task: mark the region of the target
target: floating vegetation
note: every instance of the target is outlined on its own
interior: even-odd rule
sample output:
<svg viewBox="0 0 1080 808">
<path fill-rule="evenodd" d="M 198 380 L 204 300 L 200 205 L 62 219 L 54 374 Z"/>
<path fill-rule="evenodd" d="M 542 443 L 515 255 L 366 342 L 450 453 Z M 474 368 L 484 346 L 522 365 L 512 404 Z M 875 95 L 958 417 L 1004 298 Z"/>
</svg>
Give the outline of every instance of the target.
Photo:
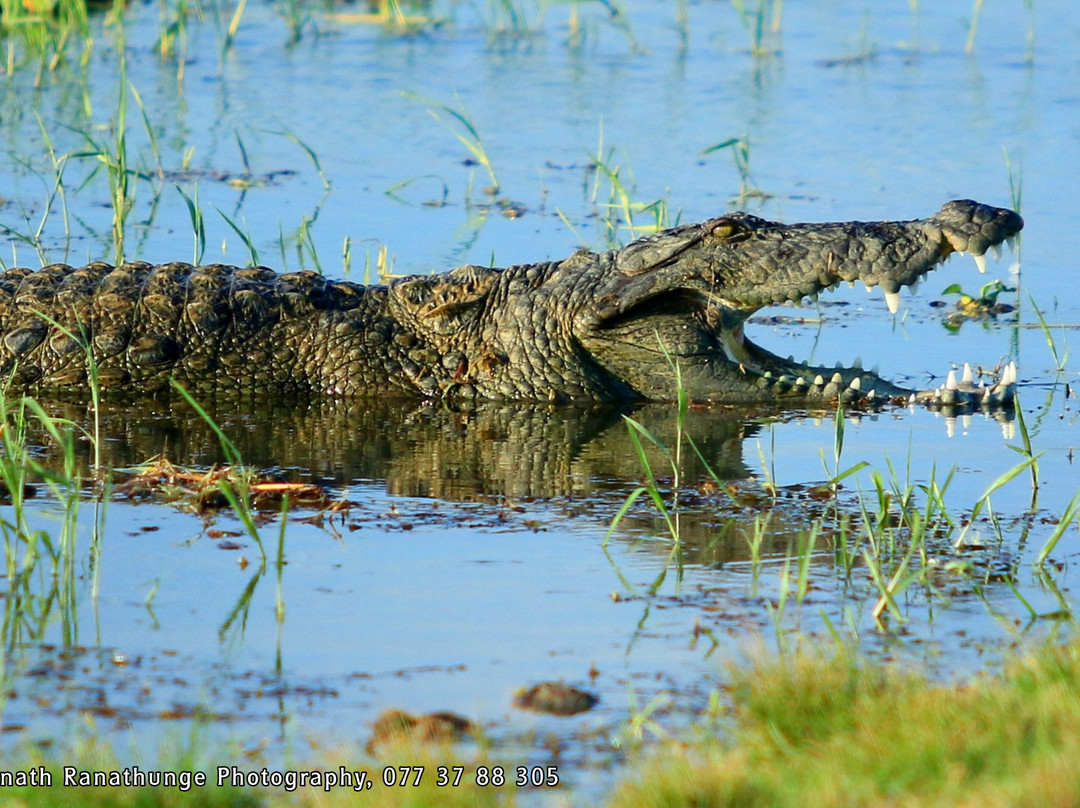
<svg viewBox="0 0 1080 808">
<path fill-rule="evenodd" d="M 445 24 L 447 19 L 433 15 L 431 3 L 426 0 L 419 0 L 415 2 L 401 3 L 396 0 L 375 0 L 368 3 L 369 11 L 359 12 L 346 12 L 338 11 L 330 12 L 327 16 L 333 22 L 344 25 L 358 24 L 380 26 L 392 32 L 403 34 L 412 34 L 425 29 L 436 28 Z"/>
<path fill-rule="evenodd" d="M 955 302 L 955 310 L 946 315 L 945 325 L 955 331 L 965 320 L 978 320 L 997 317 L 1014 311 L 1014 305 L 998 302 L 1000 294 L 1016 292 L 1016 288 L 1007 286 L 1000 280 L 993 280 L 981 286 L 978 293 L 969 293 L 964 291 L 960 284 L 954 282 L 942 290 L 942 295 L 956 295 L 960 298 Z"/>
<path fill-rule="evenodd" d="M 249 507 L 259 511 L 279 510 L 286 498 L 292 507 L 335 513 L 348 511 L 349 503 L 339 498 L 331 497 L 323 487 L 312 484 L 274 480 L 243 467 L 222 466 L 203 471 L 180 468 L 164 458 L 156 458 L 135 469 L 117 469 L 115 472 L 128 478 L 115 484 L 113 495 L 135 501 L 147 499 L 181 505 L 197 513 L 213 512 L 230 506 L 230 501 L 223 492 L 226 486 L 243 495 Z"/>
</svg>

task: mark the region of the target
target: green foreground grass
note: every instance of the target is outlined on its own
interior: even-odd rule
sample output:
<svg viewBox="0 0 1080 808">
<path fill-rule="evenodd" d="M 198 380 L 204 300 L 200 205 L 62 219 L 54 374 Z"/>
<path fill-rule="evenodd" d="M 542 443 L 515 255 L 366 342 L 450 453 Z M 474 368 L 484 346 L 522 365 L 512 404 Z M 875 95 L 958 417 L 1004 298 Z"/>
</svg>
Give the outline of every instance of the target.
<svg viewBox="0 0 1080 808">
<path fill-rule="evenodd" d="M 664 751 L 617 791 L 611 804 L 622 806 L 862 806 L 1062 806 L 1080 803 L 1080 650 L 1076 644 L 1044 647 L 1030 657 L 1016 661 L 1000 676 L 985 676 L 963 685 L 931 683 L 922 675 L 841 655 L 828 660 L 801 656 L 774 660 L 736 673 L 733 716 L 719 724 L 720 731 Z"/>
<path fill-rule="evenodd" d="M 1008 666 L 1003 673 L 960 684 L 934 683 L 922 675 L 841 652 L 829 658 L 804 653 L 772 658 L 733 670 L 732 707 L 719 717 L 705 717 L 686 737 L 644 747 L 608 803 L 620 806 L 818 806 L 1062 806 L 1080 803 L 1080 644 L 1049 644 Z M 362 803 L 367 806 L 481 805 L 514 804 L 514 786 L 478 786 L 471 763 L 457 788 L 435 784 L 435 767 L 454 765 L 452 749 L 402 749 L 361 767 L 341 757 L 346 768 L 365 768 L 375 779 L 373 787 L 359 794 L 347 788 L 297 790 L 202 787 L 189 790 L 63 788 L 59 767 L 45 763 L 54 773 L 52 788 L 5 788 L 0 791 L 0 805 L 265 806 L 329 806 Z M 380 772 L 390 763 L 425 767 L 420 787 L 383 787 Z M 110 768 L 99 756 L 77 764 L 81 768 Z M 336 770 L 337 761 L 320 762 L 319 769 Z M 30 758 L 22 766 L 38 765 L 42 761 Z M 17 768 L 9 757 L 4 768 Z"/>
</svg>

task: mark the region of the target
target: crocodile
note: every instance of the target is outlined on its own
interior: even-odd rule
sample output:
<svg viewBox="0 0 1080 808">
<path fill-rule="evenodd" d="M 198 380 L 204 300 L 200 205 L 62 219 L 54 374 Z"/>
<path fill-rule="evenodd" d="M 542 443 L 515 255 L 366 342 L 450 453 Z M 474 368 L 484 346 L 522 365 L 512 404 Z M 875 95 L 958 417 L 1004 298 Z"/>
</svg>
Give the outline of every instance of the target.
<svg viewBox="0 0 1080 808">
<path fill-rule="evenodd" d="M 808 404 L 928 401 L 932 405 L 1010 405 L 1015 391 L 1015 368 L 1009 365 L 992 385 L 977 387 L 968 374 L 933 391 L 910 391 L 860 367 L 827 369 L 780 358 L 744 337 L 745 320 L 762 307 L 813 297 L 845 280 L 883 289 L 889 310 L 896 312 L 901 286 L 912 286 L 954 252 L 970 252 L 982 266 L 987 252 L 1017 235 L 1024 224 L 1017 212 L 959 199 L 927 218 L 906 221 L 781 224 L 740 212 L 661 231 L 604 253 L 579 250 L 564 260 L 496 268 L 467 265 L 440 275 L 400 277 L 380 286 L 328 279 L 309 271 L 279 274 L 268 268 L 138 262 L 9 269 L 0 274 L 0 374 L 10 387 L 28 390 L 87 389 L 90 384 L 145 394 L 168 390 L 172 379 L 194 392 L 292 393 L 342 397 L 378 396 L 555 401 L 674 398 L 677 379 L 690 399 L 701 402 Z"/>
</svg>

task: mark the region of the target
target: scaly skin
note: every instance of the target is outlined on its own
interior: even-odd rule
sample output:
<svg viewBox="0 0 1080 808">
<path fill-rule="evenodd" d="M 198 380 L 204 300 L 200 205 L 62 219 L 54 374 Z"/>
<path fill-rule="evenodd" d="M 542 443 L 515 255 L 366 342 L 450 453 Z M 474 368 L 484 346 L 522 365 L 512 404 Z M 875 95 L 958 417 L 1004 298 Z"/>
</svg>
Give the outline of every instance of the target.
<svg viewBox="0 0 1080 808">
<path fill-rule="evenodd" d="M 407 277 L 377 288 L 330 280 L 309 272 L 279 275 L 265 268 L 132 263 L 116 268 L 98 262 L 78 269 L 58 264 L 38 270 L 12 269 L 0 275 L 0 371 L 16 388 L 86 388 L 91 352 L 100 385 L 146 392 L 167 389 L 170 376 L 194 391 L 285 392 L 341 396 L 387 395 L 565 401 L 589 399 L 671 399 L 675 393 L 674 360 L 690 397 L 698 401 L 807 403 L 907 401 L 914 394 L 864 370 L 814 368 L 781 359 L 743 337 L 744 320 L 764 306 L 814 295 L 845 280 L 883 287 L 892 310 L 900 287 L 913 284 L 956 250 L 980 255 L 1021 231 L 1023 220 L 1013 212 L 961 199 L 926 219 L 901 222 L 780 225 L 741 212 L 671 229 L 602 254 L 580 251 L 565 260 L 497 269 L 465 266 L 440 276 Z M 937 402 L 954 405 L 1009 404 L 1014 391 L 1015 373 L 983 391 L 965 380 L 937 393 Z M 934 404 L 934 392 L 918 396 Z"/>
</svg>

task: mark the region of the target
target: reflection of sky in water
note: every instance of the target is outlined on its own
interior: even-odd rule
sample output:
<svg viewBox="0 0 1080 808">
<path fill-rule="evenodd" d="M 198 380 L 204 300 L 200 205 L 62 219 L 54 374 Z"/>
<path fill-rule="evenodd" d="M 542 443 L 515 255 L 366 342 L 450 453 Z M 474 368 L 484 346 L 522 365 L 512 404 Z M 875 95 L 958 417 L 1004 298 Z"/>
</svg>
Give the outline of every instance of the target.
<svg viewBox="0 0 1080 808">
<path fill-rule="evenodd" d="M 642 51 L 629 53 L 623 36 L 592 16 L 580 48 L 563 44 L 565 8 L 552 6 L 544 36 L 490 40 L 459 9 L 457 26 L 408 38 L 350 25 L 287 49 L 285 27 L 266 7 L 248 7 L 221 79 L 212 25 L 191 23 L 185 82 L 178 92 L 174 64 L 161 65 L 151 51 L 158 21 L 154 7 L 129 8 L 128 72 L 157 128 L 166 171 L 177 170 L 189 146 L 208 232 L 207 260 L 245 261 L 246 252 L 215 206 L 252 234 L 263 264 L 297 268 L 295 246 L 283 258 L 275 241 L 318 213 L 310 231 L 325 271 L 339 275 L 342 241 L 352 238 L 354 274 L 377 240 L 387 245 L 399 272 L 435 272 L 466 261 L 502 264 L 565 256 L 582 240 L 602 244 L 586 166 L 599 147 L 637 201 L 666 199 L 674 216 L 693 221 L 726 211 L 740 181 L 727 150 L 703 156 L 704 149 L 734 136 L 749 135 L 751 182 L 774 196 L 748 203 L 760 215 L 791 221 L 922 217 L 955 196 L 1008 205 L 1006 149 L 1024 193 L 1022 323 L 1033 324 L 1028 291 L 1052 323 L 1080 324 L 1070 242 L 1078 227 L 1073 193 L 1080 178 L 1080 74 L 1075 5 L 1039 0 L 1033 66 L 1024 65 L 1025 16 L 1021 4 L 983 8 L 974 57 L 963 54 L 970 3 L 923 4 L 918 18 L 902 2 L 864 12 L 862 3 L 784 4 L 782 56 L 755 62 L 729 5 L 690 6 L 690 47 L 680 52 L 672 8 L 658 3 L 626 8 Z M 281 651 L 287 680 L 329 683 L 343 694 L 316 720 L 334 726 L 339 706 L 355 728 L 388 703 L 414 710 L 450 708 L 490 721 L 506 714 L 512 689 L 544 677 L 583 682 L 595 663 L 608 717 L 623 715 L 626 677 L 660 669 L 693 688 L 717 666 L 691 639 L 695 620 L 713 597 L 727 605 L 715 628 L 739 638 L 770 626 L 743 568 L 689 572 L 680 598 L 658 601 L 638 629 L 647 601 L 613 602 L 609 593 L 626 591 L 615 570 L 645 588 L 663 565 L 664 553 L 613 540 L 613 565 L 598 550 L 605 520 L 551 514 L 546 532 L 533 533 L 521 523 L 536 516 L 531 506 L 504 529 L 418 524 L 410 531 L 360 530 L 338 542 L 312 527 L 290 527 Z M 219 642 L 218 630 L 252 575 L 205 538 L 188 547 L 199 528 L 193 518 L 118 506 L 111 508 L 99 616 L 83 618 L 81 642 L 117 648 L 132 657 L 172 649 L 209 683 L 219 670 L 272 672 L 277 641 L 272 574 L 259 582 L 243 638 Z M 992 366 L 1019 343 L 1021 380 L 1051 382 L 1052 360 L 1040 330 L 969 325 L 949 336 L 929 303 L 952 281 L 972 290 L 995 276 L 1015 284 L 1005 260 L 984 278 L 962 257 L 930 278 L 893 323 L 879 293 L 843 289 L 824 298 L 851 304 L 822 308 L 824 327 L 750 325 L 750 333 L 776 352 L 828 363 L 860 357 L 885 375 L 922 384 L 964 359 Z M 105 34 L 90 61 L 92 120 L 81 118 L 62 71 L 35 97 L 29 71 L 15 75 L 0 95 L 3 151 L 30 161 L 44 182 L 7 157 L 0 178 L 0 224 L 33 231 L 50 181 L 32 110 L 39 108 L 59 153 L 86 148 L 76 130 L 106 123 L 115 110 L 115 58 Z M 959 467 L 950 491 L 952 508 L 963 510 L 1020 457 L 1005 446 L 999 425 L 978 415 L 948 440 L 944 421 L 928 413 L 889 412 L 848 427 L 843 466 L 866 459 L 884 471 L 886 454 L 903 476 L 909 453 L 914 482 Z M 405 91 L 467 110 L 491 157 L 505 197 L 527 208 L 518 220 L 466 206 L 466 150 Z M 1045 411 L 1027 414 L 1044 477 L 1040 506 L 1060 514 L 1077 484 L 1069 453 L 1076 443 L 1073 404 L 1058 393 Z M 150 230 L 136 226 L 149 212 L 150 185 L 137 183 L 139 205 L 131 220 L 130 256 L 162 261 L 191 256 L 188 212 L 172 183 L 193 189 L 193 179 L 176 176 L 167 181 Z M 798 421 L 777 425 L 775 457 L 765 432 L 743 445 L 743 461 L 757 471 L 759 442 L 783 484 L 824 478 L 818 450 L 832 458 L 832 426 Z M 982 664 L 974 645 L 957 644 L 952 628 L 997 640 L 1002 630 L 985 605 L 967 594 L 949 606 L 913 607 L 916 629 L 941 640 L 949 669 Z M 103 257 L 108 225 L 104 179 L 73 193 L 93 163 L 70 161 L 71 262 Z M 237 133 L 255 174 L 297 170 L 242 194 L 206 172 L 242 172 Z M 1030 504 L 1023 478 L 993 498 L 996 512 L 1018 515 Z M 308 158 L 282 131 L 287 129 L 315 152 L 332 186 L 327 195 Z M 1051 595 L 1033 586 L 1026 593 L 1039 612 L 1056 609 Z M 485 172 L 472 168 L 472 203 L 484 202 Z M 128 105 L 131 143 L 145 143 L 137 110 Z M 1049 388 L 1028 386 L 1024 406 L 1041 408 Z M 157 577 L 156 624 L 140 604 Z M 44 230 L 51 245 L 64 235 L 59 209 Z M 1018 602 L 994 590 L 993 608 L 1020 614 Z M 775 591 L 779 570 L 774 563 L 762 572 L 762 592 Z M 826 572 L 814 597 L 827 604 L 836 579 Z M 168 525 L 131 540 L 128 522 Z M 849 64 L 821 64 L 860 54 L 872 44 L 877 57 Z M 1033 528 L 1025 559 L 1045 541 L 1048 527 Z M 394 671 L 431 665 L 465 668 L 394 676 Z M 356 486 L 350 496 L 380 499 L 380 489 Z M 446 185 L 446 207 L 423 206 Z M 1080 341 L 1072 329 L 1059 336 L 1059 346 Z M 18 260 L 32 263 L 32 251 L 20 244 Z"/>
</svg>

